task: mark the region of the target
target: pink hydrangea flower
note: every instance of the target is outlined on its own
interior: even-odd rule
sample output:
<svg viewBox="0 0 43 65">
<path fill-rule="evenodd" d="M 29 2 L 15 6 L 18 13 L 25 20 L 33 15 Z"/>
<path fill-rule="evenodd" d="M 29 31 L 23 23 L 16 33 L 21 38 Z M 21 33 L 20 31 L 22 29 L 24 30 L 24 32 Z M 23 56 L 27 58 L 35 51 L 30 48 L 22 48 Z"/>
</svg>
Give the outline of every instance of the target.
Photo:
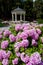
<svg viewBox="0 0 43 65">
<path fill-rule="evenodd" d="M 21 60 L 25 63 L 24 57 L 25 59 L 25 53 L 24 52 L 20 54 L 22 55 L 20 56 Z"/>
<path fill-rule="evenodd" d="M 22 29 L 21 26 L 21 24 L 16 24 L 15 26 L 15 30 L 18 31 Z"/>
<path fill-rule="evenodd" d="M 33 46 L 37 46 L 37 42 L 33 39 L 32 40 L 32 44 Z"/>
<path fill-rule="evenodd" d="M 28 23 L 24 25 L 23 30 L 23 31 L 31 29 L 30 28 L 30 24 Z"/>
<path fill-rule="evenodd" d="M 29 30 L 24 30 L 24 31 L 29 37 Z"/>
<path fill-rule="evenodd" d="M 2 49 L 6 49 L 7 48 L 9 43 L 8 43 L 7 39 L 6 41 L 2 41 L 1 46 Z"/>
<path fill-rule="evenodd" d="M 30 37 L 31 35 L 31 38 L 36 31 L 34 28 L 32 29 L 30 29 L 28 33 Z"/>
<path fill-rule="evenodd" d="M 30 58 L 27 54 L 26 56 L 25 53 L 21 53 L 21 57 L 20 55 L 21 60 L 25 63 L 28 63 Z"/>
<path fill-rule="evenodd" d="M 0 35 L 2 35 L 3 31 L 0 31 Z"/>
<path fill-rule="evenodd" d="M 25 33 L 27 32 L 22 32 L 20 36 L 21 36 L 22 39 L 27 39 L 28 38 L 28 34 Z"/>
<path fill-rule="evenodd" d="M 2 64 L 4 65 L 8 65 L 9 64 L 8 59 L 3 59 Z"/>
<path fill-rule="evenodd" d="M 25 65 L 31 65 L 33 64 L 29 62 Z"/>
<path fill-rule="evenodd" d="M 41 30 L 38 28 L 37 27 L 36 32 L 40 35 L 41 34 Z"/>
<path fill-rule="evenodd" d="M 6 55 L 7 55 L 7 58 L 9 58 L 11 54 L 11 51 L 8 51 Z"/>
<path fill-rule="evenodd" d="M 11 31 L 7 30 L 5 30 L 3 34 L 5 37 L 9 36 L 11 33 Z"/>
<path fill-rule="evenodd" d="M 10 57 L 11 53 L 9 50 L 6 54 L 6 51 L 3 50 L 2 49 L 0 54 L 2 54 L 2 58 L 4 59 L 8 59 Z"/>
<path fill-rule="evenodd" d="M 34 33 L 32 37 L 33 39 L 38 40 L 39 36 L 39 34 L 35 32 Z"/>
<path fill-rule="evenodd" d="M 30 58 L 27 54 L 24 59 L 26 64 L 27 63 L 28 63 L 30 59 Z"/>
<path fill-rule="evenodd" d="M 23 30 L 26 25 L 24 22 L 22 25 L 22 28 Z"/>
<path fill-rule="evenodd" d="M 30 29 L 29 28 L 29 26 L 25 27 L 24 26 L 23 31 Z"/>
<path fill-rule="evenodd" d="M 3 59 L 7 59 L 7 57 L 6 50 L 5 52 L 3 49 L 2 54 Z"/>
<path fill-rule="evenodd" d="M 2 61 L 3 57 L 2 56 L 2 52 L 4 51 L 0 50 L 0 61 Z"/>
<path fill-rule="evenodd" d="M 2 50 L 0 50 L 0 61 L 2 61 L 4 59 L 8 59 L 6 51 Z"/>
<path fill-rule="evenodd" d="M 29 46 L 29 42 L 26 38 L 26 40 L 23 40 L 20 44 L 21 46 L 26 48 L 27 47 Z"/>
<path fill-rule="evenodd" d="M 16 41 L 19 41 L 17 40 L 21 39 L 21 32 L 19 32 L 16 37 Z"/>
<path fill-rule="evenodd" d="M 37 65 L 43 65 L 43 61 L 39 64 Z"/>
<path fill-rule="evenodd" d="M 34 28 L 27 31 L 27 32 L 29 36 L 36 40 L 38 40 L 39 36 L 38 32 L 37 34 L 36 31 Z"/>
<path fill-rule="evenodd" d="M 28 24 L 25 23 L 23 24 L 22 25 L 22 29 L 24 30 L 29 29 L 29 25 L 31 24 L 27 23 Z"/>
<path fill-rule="evenodd" d="M 36 52 L 32 54 L 30 58 L 30 61 L 33 65 L 41 63 L 41 58 L 39 53 L 37 52 Z"/>
<path fill-rule="evenodd" d="M 12 64 L 15 65 L 19 64 L 18 63 L 18 58 L 14 58 L 16 59 L 12 60 Z"/>
<path fill-rule="evenodd" d="M 19 57 L 21 56 L 21 53 L 20 52 L 16 52 L 16 56 Z"/>
<path fill-rule="evenodd" d="M 13 34 L 10 34 L 9 36 L 10 42 L 15 42 L 16 38 Z"/>
</svg>

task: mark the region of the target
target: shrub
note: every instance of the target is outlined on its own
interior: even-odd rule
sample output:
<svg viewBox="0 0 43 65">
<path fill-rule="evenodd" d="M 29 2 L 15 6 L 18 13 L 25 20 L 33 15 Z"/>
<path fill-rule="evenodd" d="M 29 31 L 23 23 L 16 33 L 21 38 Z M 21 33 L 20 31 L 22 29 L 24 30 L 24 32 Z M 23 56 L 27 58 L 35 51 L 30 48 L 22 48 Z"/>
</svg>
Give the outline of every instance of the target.
<svg viewBox="0 0 43 65">
<path fill-rule="evenodd" d="M 10 31 L 10 35 L 8 31 L 8 34 L 6 34 L 6 36 L 5 37 L 3 33 L 6 31 L 2 31 L 2 33 L 0 35 L 2 35 L 2 38 L 0 39 L 0 44 L 2 45 L 0 46 L 0 65 L 4 64 L 3 65 L 17 65 L 18 64 L 18 65 L 40 65 L 42 63 L 42 60 L 43 60 L 43 43 L 42 40 L 43 40 L 43 30 L 42 27 L 40 28 L 27 29 L 27 28 L 24 30 L 24 25 L 23 24 L 20 24 L 21 25 L 21 28 L 18 30 L 15 29 L 15 27 L 12 27 L 9 30 Z M 2 42 L 4 42 L 3 44 L 4 44 L 5 47 L 5 49 L 2 48 L 1 46 L 3 46 L 2 44 Z M 29 25 L 25 24 L 25 27 L 29 27 Z M 24 36 L 23 35 L 21 35 L 22 32 L 24 32 Z M 18 37 L 18 33 L 20 33 L 19 35 L 20 37 Z M 6 43 L 8 44 L 6 48 Z M 11 35 L 11 37 L 9 38 L 9 36 Z M 8 41 L 8 42 L 4 42 L 4 41 Z M 17 37 L 19 38 L 16 40 Z M 12 39 L 10 40 L 10 38 Z M 41 38 L 42 37 L 42 39 Z M 13 40 L 13 39 L 15 39 Z M 8 42 L 10 42 L 8 43 Z M 7 33 L 7 32 L 6 33 Z M 8 34 L 9 34 L 9 35 Z M 26 34 L 27 34 L 27 35 Z M 26 38 L 25 38 L 26 37 Z M 12 40 L 12 41 L 11 41 Z M 5 44 L 4 44 L 5 43 Z M 6 62 L 5 62 L 6 61 Z M 42 64 L 43 65 L 43 64 Z"/>
</svg>

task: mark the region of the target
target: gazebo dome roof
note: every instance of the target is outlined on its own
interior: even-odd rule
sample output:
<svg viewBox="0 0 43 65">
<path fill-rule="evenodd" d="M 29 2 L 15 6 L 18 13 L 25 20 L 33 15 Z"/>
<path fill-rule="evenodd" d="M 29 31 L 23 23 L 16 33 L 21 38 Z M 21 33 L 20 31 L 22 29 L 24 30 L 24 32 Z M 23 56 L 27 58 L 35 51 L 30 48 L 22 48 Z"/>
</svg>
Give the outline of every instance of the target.
<svg viewBox="0 0 43 65">
<path fill-rule="evenodd" d="M 17 8 L 11 11 L 12 17 L 13 22 L 14 20 L 14 14 L 15 16 L 15 21 L 17 21 L 17 17 L 19 16 L 16 15 L 20 15 L 20 20 L 22 20 L 22 14 L 24 17 L 24 21 L 25 19 L 25 12 L 26 14 L 25 10 L 22 9 L 18 7 Z"/>
<path fill-rule="evenodd" d="M 24 11 L 24 12 L 26 11 L 18 7 L 15 9 L 11 11 L 13 12 L 20 11 Z"/>
</svg>

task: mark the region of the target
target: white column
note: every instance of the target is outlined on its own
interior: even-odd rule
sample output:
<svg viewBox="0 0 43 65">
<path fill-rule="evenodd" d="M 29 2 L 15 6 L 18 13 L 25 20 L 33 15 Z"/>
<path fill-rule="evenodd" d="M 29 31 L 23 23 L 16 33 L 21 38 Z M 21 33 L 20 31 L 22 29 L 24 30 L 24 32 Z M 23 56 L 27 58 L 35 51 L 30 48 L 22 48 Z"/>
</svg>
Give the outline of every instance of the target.
<svg viewBox="0 0 43 65">
<path fill-rule="evenodd" d="M 20 20 L 22 20 L 22 14 L 20 14 Z"/>
<path fill-rule="evenodd" d="M 17 21 L 17 14 L 15 12 L 15 21 Z"/>
<path fill-rule="evenodd" d="M 25 13 L 24 15 L 24 22 L 25 20 Z"/>
<path fill-rule="evenodd" d="M 12 13 L 12 21 L 14 21 L 14 15 Z"/>
</svg>

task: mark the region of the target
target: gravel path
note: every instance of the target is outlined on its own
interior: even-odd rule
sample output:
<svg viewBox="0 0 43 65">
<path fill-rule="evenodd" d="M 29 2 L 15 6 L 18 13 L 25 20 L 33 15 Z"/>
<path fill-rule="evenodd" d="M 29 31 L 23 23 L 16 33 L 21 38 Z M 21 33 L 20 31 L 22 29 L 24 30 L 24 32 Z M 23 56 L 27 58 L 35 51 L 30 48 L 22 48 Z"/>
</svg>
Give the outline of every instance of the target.
<svg viewBox="0 0 43 65">
<path fill-rule="evenodd" d="M 0 31 L 6 30 L 10 28 L 10 26 L 6 27 L 0 27 Z"/>
</svg>

